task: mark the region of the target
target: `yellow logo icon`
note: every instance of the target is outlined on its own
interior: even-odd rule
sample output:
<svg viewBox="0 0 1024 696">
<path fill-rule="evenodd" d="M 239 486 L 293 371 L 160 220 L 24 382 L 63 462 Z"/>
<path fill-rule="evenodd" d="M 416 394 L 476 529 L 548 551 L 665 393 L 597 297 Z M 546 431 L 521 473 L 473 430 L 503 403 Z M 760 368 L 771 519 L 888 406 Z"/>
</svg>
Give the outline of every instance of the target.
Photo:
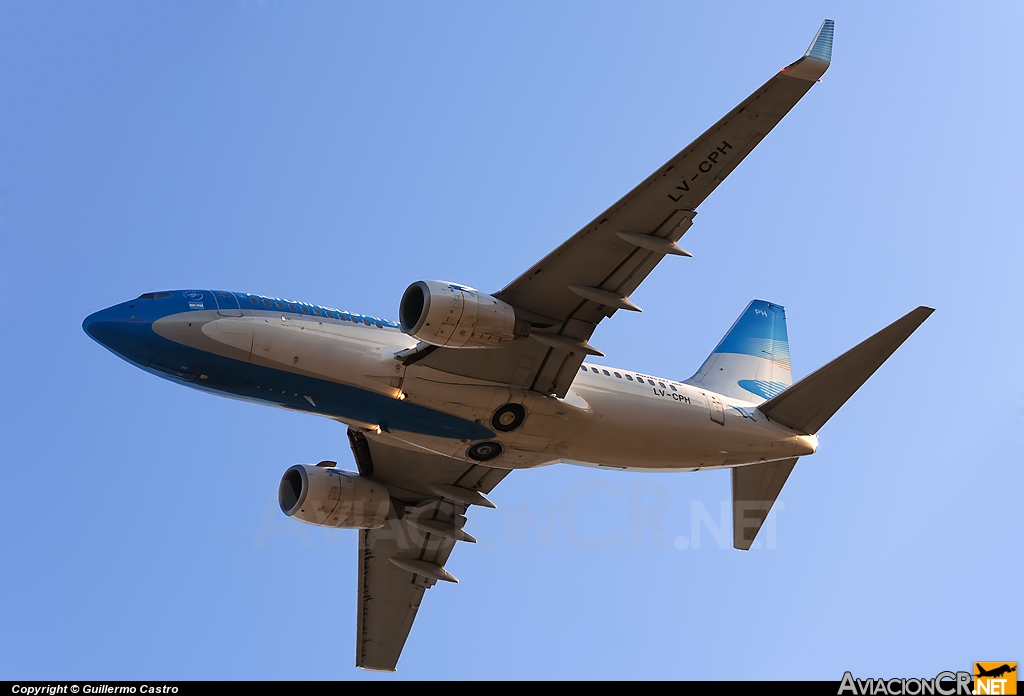
<svg viewBox="0 0 1024 696">
<path fill-rule="evenodd" d="M 974 662 L 974 694 L 979 696 L 998 695 L 1017 695 L 1017 662 Z"/>
</svg>

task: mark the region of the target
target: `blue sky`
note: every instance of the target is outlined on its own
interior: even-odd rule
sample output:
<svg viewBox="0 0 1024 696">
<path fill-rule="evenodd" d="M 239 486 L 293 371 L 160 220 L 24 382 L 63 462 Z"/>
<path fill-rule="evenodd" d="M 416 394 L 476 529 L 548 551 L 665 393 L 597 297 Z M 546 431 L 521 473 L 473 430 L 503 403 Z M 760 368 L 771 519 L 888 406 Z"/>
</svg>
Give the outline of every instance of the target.
<svg viewBox="0 0 1024 696">
<path fill-rule="evenodd" d="M 0 289 L 7 300 L 3 339 L 7 396 L 1 408 L 5 504 L 0 507 L 0 677 L 5 679 L 798 678 L 929 676 L 979 660 L 1024 660 L 1020 590 L 1023 393 L 1019 296 L 1024 93 L 1019 3 L 232 3 L 6 3 L 0 6 Z M 85 315 L 147 291 L 195 286 L 281 295 L 393 318 L 404 287 L 420 278 L 443 278 L 496 290 L 562 242 L 804 50 L 824 17 L 836 19 L 834 65 L 813 90 L 705 204 L 683 244 L 696 258 L 666 260 L 632 297 L 646 312 L 616 314 L 593 338 L 613 364 L 680 379 L 691 375 L 751 297 L 786 305 L 795 377 L 803 376 L 920 303 L 938 311 L 822 431 L 819 453 L 800 462 L 783 493 L 774 546 L 742 554 L 716 542 L 712 529 L 729 494 L 729 473 L 643 475 L 556 466 L 511 475 L 492 495 L 500 509 L 473 511 L 468 527 L 481 543 L 458 548 L 447 566 L 462 582 L 428 591 L 395 677 L 355 669 L 356 532 L 315 530 L 282 517 L 274 501 L 279 476 L 293 463 L 334 459 L 353 469 L 343 426 L 323 419 L 217 398 L 161 381 L 116 359 L 81 332 Z"/>
</svg>

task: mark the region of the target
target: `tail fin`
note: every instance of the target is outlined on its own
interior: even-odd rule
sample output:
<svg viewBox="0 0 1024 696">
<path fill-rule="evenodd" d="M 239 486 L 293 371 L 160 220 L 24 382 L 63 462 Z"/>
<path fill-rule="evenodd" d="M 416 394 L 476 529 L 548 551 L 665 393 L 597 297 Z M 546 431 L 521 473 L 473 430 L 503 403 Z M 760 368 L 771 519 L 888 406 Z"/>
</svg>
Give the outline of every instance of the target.
<svg viewBox="0 0 1024 696">
<path fill-rule="evenodd" d="M 759 406 L 759 410 L 772 420 L 802 432 L 814 435 L 831 417 L 930 315 L 935 309 L 921 306 L 912 311 L 775 397 Z"/>
<path fill-rule="evenodd" d="M 747 307 L 696 374 L 685 382 L 730 397 L 757 402 L 775 397 L 792 384 L 787 328 L 784 307 L 761 300 L 753 300 Z"/>
</svg>

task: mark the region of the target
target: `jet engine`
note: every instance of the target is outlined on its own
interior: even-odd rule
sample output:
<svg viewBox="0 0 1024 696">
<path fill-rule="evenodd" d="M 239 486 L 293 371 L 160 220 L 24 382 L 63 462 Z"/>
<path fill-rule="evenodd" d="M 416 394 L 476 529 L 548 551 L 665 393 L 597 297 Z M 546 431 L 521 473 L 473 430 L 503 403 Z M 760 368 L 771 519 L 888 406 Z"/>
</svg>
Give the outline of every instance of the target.
<svg viewBox="0 0 1024 696">
<path fill-rule="evenodd" d="M 529 323 L 516 316 L 513 307 L 487 294 L 466 286 L 444 281 L 418 281 L 407 288 L 401 301 L 399 312 L 401 328 L 405 333 L 432 345 L 455 348 L 489 348 L 501 346 L 517 338 L 529 335 Z"/>
<path fill-rule="evenodd" d="M 381 527 L 385 524 L 391 504 L 390 495 L 384 487 L 356 473 L 331 467 L 298 464 L 289 468 L 282 478 L 279 488 L 279 503 L 283 514 L 309 524 L 328 527 L 372 529 Z"/>
</svg>

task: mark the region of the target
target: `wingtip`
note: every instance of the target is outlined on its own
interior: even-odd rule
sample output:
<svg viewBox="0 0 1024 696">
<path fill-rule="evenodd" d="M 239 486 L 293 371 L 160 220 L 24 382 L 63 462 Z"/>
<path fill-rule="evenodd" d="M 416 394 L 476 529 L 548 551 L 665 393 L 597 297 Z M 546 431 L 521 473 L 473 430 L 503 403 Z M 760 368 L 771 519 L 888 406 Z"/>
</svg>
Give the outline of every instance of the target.
<svg viewBox="0 0 1024 696">
<path fill-rule="evenodd" d="M 901 323 L 910 328 L 911 333 L 917 330 L 934 312 L 934 308 L 922 305 L 909 311 L 893 324 L 899 324 Z"/>
<path fill-rule="evenodd" d="M 834 20 L 825 19 L 804 55 L 799 59 L 782 70 L 780 74 L 784 74 L 789 77 L 801 79 L 813 82 L 819 81 L 829 67 L 831 62 L 834 33 Z"/>
<path fill-rule="evenodd" d="M 834 34 L 834 21 L 830 19 L 825 19 L 804 56 L 811 58 L 827 63 L 831 62 Z"/>
</svg>

